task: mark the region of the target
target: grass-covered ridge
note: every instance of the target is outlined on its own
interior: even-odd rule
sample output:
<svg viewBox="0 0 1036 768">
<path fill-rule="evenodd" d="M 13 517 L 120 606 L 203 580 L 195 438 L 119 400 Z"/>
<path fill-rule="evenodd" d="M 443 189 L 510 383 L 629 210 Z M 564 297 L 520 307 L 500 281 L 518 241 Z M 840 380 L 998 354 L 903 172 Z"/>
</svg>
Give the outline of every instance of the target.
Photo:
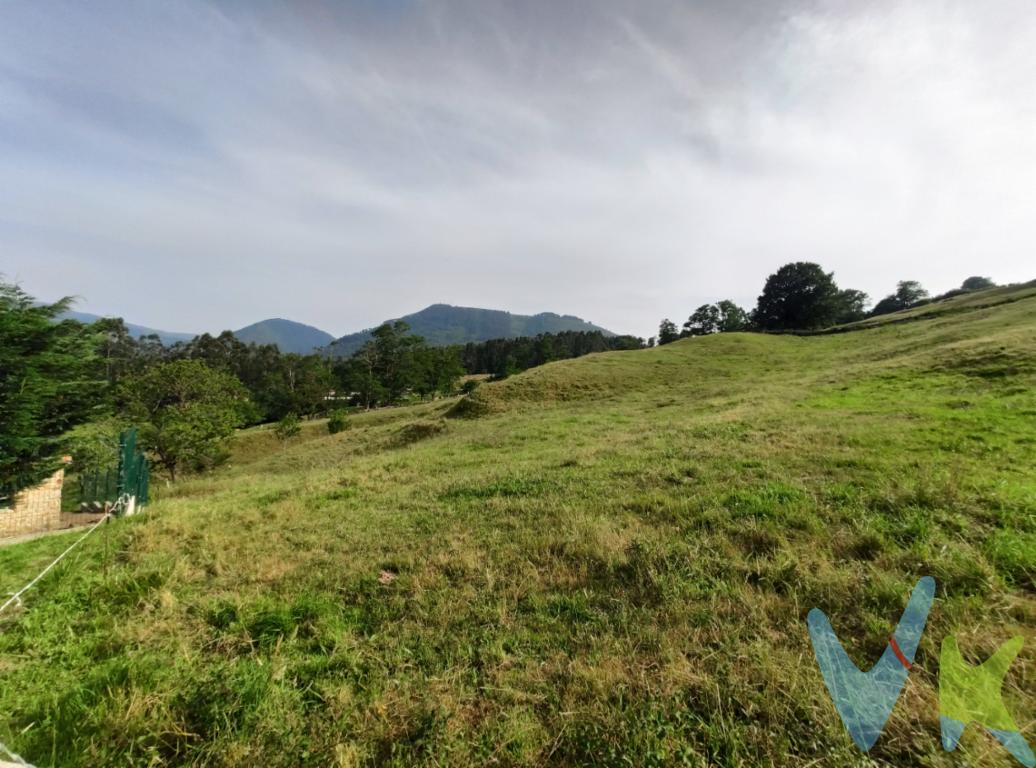
<svg viewBox="0 0 1036 768">
<path fill-rule="evenodd" d="M 1008 753 L 971 726 L 958 754 L 940 750 L 937 699 L 939 643 L 953 632 L 974 664 L 1015 633 L 1027 641 L 1007 680 L 1006 701 L 1031 742 L 1036 738 L 1036 299 L 1024 286 L 985 303 L 845 334 L 808 337 L 733 334 L 686 340 L 658 349 L 603 354 L 549 365 L 477 390 L 469 400 L 371 412 L 335 437 L 311 423 L 297 442 L 282 449 L 267 429 L 242 434 L 231 466 L 168 491 L 147 517 L 114 523 L 40 586 L 16 621 L 0 619 L 0 739 L 39 765 L 739 765 L 865 765 L 842 728 L 813 661 L 804 616 L 815 605 L 826 611 L 860 667 L 878 658 L 918 576 L 934 575 L 938 594 L 909 684 L 870 759 L 896 765 L 1010 765 Z M 59 536 L 0 550 L 0 592 L 14 589 L 69 540 Z"/>
</svg>

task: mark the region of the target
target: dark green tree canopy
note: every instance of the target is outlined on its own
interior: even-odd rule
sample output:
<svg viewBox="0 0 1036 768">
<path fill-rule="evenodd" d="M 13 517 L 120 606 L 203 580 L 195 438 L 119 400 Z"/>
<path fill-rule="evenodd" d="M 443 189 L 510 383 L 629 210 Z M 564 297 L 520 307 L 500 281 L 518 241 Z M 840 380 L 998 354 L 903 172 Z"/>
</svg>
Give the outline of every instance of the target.
<svg viewBox="0 0 1036 768">
<path fill-rule="evenodd" d="M 683 326 L 683 336 L 701 336 L 719 332 L 722 318 L 719 308 L 715 305 L 708 304 L 698 307 Z"/>
<path fill-rule="evenodd" d="M 85 325 L 69 320 L 58 322 L 57 317 L 71 305 L 70 298 L 48 305 L 39 305 L 17 286 L 0 282 L 0 497 L 7 497 L 15 491 L 33 484 L 56 468 L 62 451 L 60 440 L 63 433 L 96 413 L 101 404 L 105 384 L 103 367 L 95 352 L 97 341 Z"/>
<path fill-rule="evenodd" d="M 465 372 L 469 374 L 489 373 L 498 376 L 509 367 L 518 370 L 526 370 L 552 361 L 573 358 L 597 352 L 638 349 L 644 346 L 644 340 L 630 336 L 606 336 L 599 331 L 566 331 L 552 334 L 543 334 L 533 337 L 500 338 L 482 342 L 469 343 L 460 349 L 460 359 Z"/>
<path fill-rule="evenodd" d="M 253 396 L 259 400 L 260 409 L 268 419 L 285 416 L 291 414 L 308 417 L 316 415 L 325 409 L 327 395 L 336 387 L 328 360 L 315 355 L 303 356 L 295 354 L 279 355 L 275 364 L 271 365 L 267 373 L 259 378 L 259 385 L 255 388 Z"/>
<path fill-rule="evenodd" d="M 996 287 L 996 283 L 991 279 L 987 277 L 973 276 L 964 280 L 961 286 L 961 290 L 968 291 L 976 291 Z"/>
<path fill-rule="evenodd" d="M 737 332 L 749 330 L 751 324 L 748 313 L 734 302 L 729 300 L 720 300 L 716 306 L 720 313 L 719 332 Z"/>
<path fill-rule="evenodd" d="M 869 301 L 868 295 L 863 291 L 852 289 L 839 290 L 837 297 L 838 306 L 837 323 L 842 324 L 854 322 L 864 319 L 867 315 L 866 308 Z"/>
<path fill-rule="evenodd" d="M 929 294 L 917 281 L 899 281 L 895 293 L 884 298 L 875 306 L 871 313 L 873 316 L 887 314 L 908 308 L 917 302 L 927 298 Z"/>
<path fill-rule="evenodd" d="M 127 383 L 123 393 L 127 413 L 140 428 L 140 440 L 143 447 L 154 455 L 174 481 L 182 468 L 202 469 L 218 463 L 225 454 L 225 443 L 242 423 L 249 404 L 247 391 L 237 379 L 227 372 L 212 368 L 199 360 L 178 360 L 158 365 Z"/>
<path fill-rule="evenodd" d="M 924 289 L 918 281 L 902 281 L 897 284 L 896 298 L 908 305 L 921 301 L 929 296 L 928 291 Z"/>
<path fill-rule="evenodd" d="M 462 349 L 458 347 L 431 347 L 425 344 L 423 338 L 409 333 L 409 327 L 404 321 L 384 324 L 371 332 L 372 338 L 348 359 L 337 363 L 334 372 L 343 394 L 367 408 L 396 403 L 408 398 L 452 394 L 465 370 L 461 359 Z M 485 359 L 474 349 L 472 364 Z"/>
<path fill-rule="evenodd" d="M 837 322 L 840 308 L 839 290 L 833 278 L 833 273 L 827 273 L 817 264 L 809 262 L 796 262 L 784 265 L 767 279 L 753 316 L 754 323 L 764 330 L 809 330 L 829 326 Z"/>
<path fill-rule="evenodd" d="M 663 345 L 670 343 L 679 339 L 680 335 L 675 323 L 667 318 L 662 321 L 660 325 L 657 343 Z"/>
<path fill-rule="evenodd" d="M 713 304 L 705 304 L 696 309 L 683 326 L 682 336 L 698 336 L 721 332 L 735 332 L 747 330 L 751 324 L 747 313 L 731 300 L 723 300 Z"/>
</svg>

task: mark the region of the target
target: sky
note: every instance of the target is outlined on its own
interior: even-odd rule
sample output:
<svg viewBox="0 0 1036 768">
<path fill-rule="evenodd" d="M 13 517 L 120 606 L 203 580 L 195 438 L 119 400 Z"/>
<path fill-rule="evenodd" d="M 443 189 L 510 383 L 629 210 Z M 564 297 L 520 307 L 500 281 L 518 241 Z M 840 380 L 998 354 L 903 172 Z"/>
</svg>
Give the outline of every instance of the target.
<svg viewBox="0 0 1036 768">
<path fill-rule="evenodd" d="M 77 308 L 175 332 L 220 331 L 270 317 L 287 317 L 341 335 L 436 303 L 577 315 L 618 332 L 652 336 L 663 316 L 682 322 L 701 303 L 730 298 L 750 309 L 769 274 L 788 261 L 816 261 L 833 272 L 840 286 L 864 290 L 876 301 L 910 278 L 939 293 L 978 273 L 1003 283 L 1036 279 L 1036 5 L 1029 0 L 699 0 L 392 0 L 91 3 L 11 0 L 0 4 L 0 273 L 43 300 L 79 295 Z"/>
</svg>

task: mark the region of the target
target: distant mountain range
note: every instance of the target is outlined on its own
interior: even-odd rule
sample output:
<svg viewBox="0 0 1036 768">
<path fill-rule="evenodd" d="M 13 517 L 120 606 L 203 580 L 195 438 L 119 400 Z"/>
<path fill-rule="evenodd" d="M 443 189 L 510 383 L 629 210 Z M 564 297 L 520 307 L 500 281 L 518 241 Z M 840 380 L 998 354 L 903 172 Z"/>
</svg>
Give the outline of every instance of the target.
<svg viewBox="0 0 1036 768">
<path fill-rule="evenodd" d="M 182 333 L 169 332 L 131 323 L 124 321 L 129 334 L 136 338 L 151 335 L 157 335 L 164 345 L 169 346 L 181 341 L 186 342 L 192 340 L 195 335 Z M 59 316 L 59 319 L 71 319 L 86 324 L 91 324 L 107 316 L 103 316 L 94 314 L 74 311 L 68 311 Z"/>
<path fill-rule="evenodd" d="M 283 319 L 276 318 L 260 321 L 233 332 L 236 337 L 244 343 L 273 344 L 283 353 L 309 354 L 325 347 L 334 340 L 333 335 L 308 325 Z M 190 342 L 197 334 L 164 331 L 124 321 L 130 335 L 136 338 L 156 334 L 165 346 L 170 346 L 178 342 Z M 75 311 L 69 311 L 61 314 L 60 319 L 72 319 L 87 324 L 95 322 L 105 316 Z"/>
<path fill-rule="evenodd" d="M 438 346 L 484 341 L 497 338 L 509 338 L 567 331 L 598 331 L 607 336 L 615 336 L 612 332 L 574 316 L 543 313 L 530 316 L 512 314 L 506 311 L 453 306 L 445 304 L 434 304 L 418 312 L 399 318 L 410 326 L 411 332 L 424 338 L 429 345 Z M 331 345 L 332 355 L 346 358 L 364 345 L 371 337 L 371 329 L 341 337 Z"/>
<path fill-rule="evenodd" d="M 418 312 L 399 318 L 410 326 L 411 332 L 424 338 L 429 345 L 440 346 L 565 331 L 597 331 L 607 336 L 615 336 L 613 332 L 573 316 L 544 313 L 529 316 L 513 314 L 505 311 L 434 304 Z M 244 343 L 275 344 L 282 353 L 310 354 L 315 351 L 327 350 L 336 357 L 348 357 L 371 338 L 372 328 L 335 339 L 331 334 L 311 326 L 288 320 L 276 318 L 263 320 L 233 332 Z M 126 326 L 132 336 L 157 335 L 165 346 L 190 341 L 196 335 L 165 331 L 127 322 Z M 88 324 L 100 320 L 102 316 L 89 313 L 70 311 L 61 316 Z"/>
<path fill-rule="evenodd" d="M 260 344 L 275 344 L 282 353 L 308 354 L 325 347 L 335 339 L 331 334 L 311 326 L 283 319 L 276 318 L 261 321 L 234 332 L 235 336 L 242 342 Z"/>
</svg>

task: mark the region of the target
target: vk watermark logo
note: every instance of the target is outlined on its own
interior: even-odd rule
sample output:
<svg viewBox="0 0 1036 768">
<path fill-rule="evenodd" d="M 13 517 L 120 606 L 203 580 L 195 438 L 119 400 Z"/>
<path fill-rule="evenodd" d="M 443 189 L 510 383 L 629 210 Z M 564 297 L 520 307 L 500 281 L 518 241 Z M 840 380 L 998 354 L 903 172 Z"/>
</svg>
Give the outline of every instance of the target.
<svg viewBox="0 0 1036 768">
<path fill-rule="evenodd" d="M 857 746 L 866 753 L 878 739 L 903 689 L 925 626 L 935 591 L 935 580 L 925 576 L 916 585 L 901 619 L 878 662 L 867 673 L 858 669 L 846 653 L 825 614 L 816 608 L 810 611 L 807 621 L 815 655 L 827 688 L 843 722 Z M 1036 758 L 1002 701 L 1002 685 L 1008 669 L 1022 647 L 1023 639 L 1017 636 L 1001 646 L 993 656 L 978 667 L 971 667 L 963 661 L 955 637 L 947 637 L 941 647 L 939 696 L 942 743 L 947 752 L 956 749 L 963 730 L 972 720 L 982 725 L 1027 768 L 1036 767 Z"/>
<path fill-rule="evenodd" d="M 827 687 L 844 724 L 856 744 L 865 752 L 872 747 L 880 735 L 904 686 L 925 625 L 934 595 L 935 585 L 933 578 L 925 577 L 916 586 L 905 611 L 882 656 L 869 672 L 860 671 L 845 652 L 825 614 L 817 609 L 810 610 L 807 620 L 815 654 Z"/>
</svg>

